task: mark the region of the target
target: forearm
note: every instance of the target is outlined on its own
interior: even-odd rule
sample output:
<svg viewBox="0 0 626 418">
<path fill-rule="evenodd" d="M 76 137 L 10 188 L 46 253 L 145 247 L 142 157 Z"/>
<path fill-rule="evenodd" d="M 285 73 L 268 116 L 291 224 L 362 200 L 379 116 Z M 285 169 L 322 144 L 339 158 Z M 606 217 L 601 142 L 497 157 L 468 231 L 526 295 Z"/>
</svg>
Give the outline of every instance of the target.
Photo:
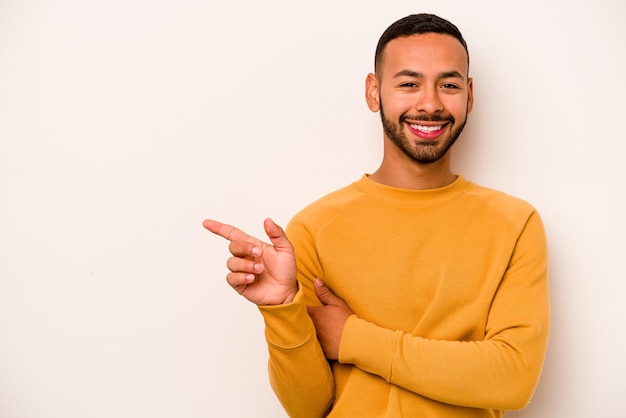
<svg viewBox="0 0 626 418">
<path fill-rule="evenodd" d="M 514 331 L 528 334 L 525 342 L 519 346 L 510 345 L 505 337 L 479 341 L 445 341 L 426 339 L 401 332 L 385 329 L 352 316 L 346 325 L 341 345 L 339 362 L 352 364 L 370 373 L 380 376 L 389 382 L 426 397 L 445 403 L 480 408 L 509 409 L 519 409 L 525 406 L 533 393 L 542 366 L 545 347 L 545 336 L 535 330 Z"/>
<path fill-rule="evenodd" d="M 532 275 L 525 269 L 511 269 L 502 282 L 499 290 L 491 302 L 482 338 L 465 339 L 460 335 L 449 335 L 446 339 L 444 330 L 439 329 L 437 338 L 384 328 L 353 316 L 346 323 L 340 346 L 339 361 L 352 364 L 368 372 L 382 377 L 392 383 L 424 396 L 446 403 L 472 407 L 498 409 L 521 409 L 528 403 L 537 384 L 543 365 L 550 327 L 550 307 L 546 269 L 540 264 Z"/>
<path fill-rule="evenodd" d="M 334 382 L 330 367 L 317 340 L 314 326 L 307 314 L 301 291 L 292 304 L 273 307 L 259 307 L 266 324 L 266 336 L 269 354 L 269 373 L 271 386 L 288 414 L 292 417 L 324 417 L 331 405 L 334 397 Z"/>
</svg>

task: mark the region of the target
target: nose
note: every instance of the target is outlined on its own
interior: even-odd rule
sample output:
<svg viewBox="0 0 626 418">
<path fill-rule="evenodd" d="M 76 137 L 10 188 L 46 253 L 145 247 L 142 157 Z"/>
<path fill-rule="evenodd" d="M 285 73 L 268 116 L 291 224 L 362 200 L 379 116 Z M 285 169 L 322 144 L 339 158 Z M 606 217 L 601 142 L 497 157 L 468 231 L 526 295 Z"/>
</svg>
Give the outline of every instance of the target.
<svg viewBox="0 0 626 418">
<path fill-rule="evenodd" d="M 418 97 L 415 105 L 415 109 L 419 112 L 423 112 L 429 114 L 434 114 L 443 110 L 443 104 L 440 99 L 438 90 L 434 85 L 429 87 L 423 87 Z"/>
</svg>

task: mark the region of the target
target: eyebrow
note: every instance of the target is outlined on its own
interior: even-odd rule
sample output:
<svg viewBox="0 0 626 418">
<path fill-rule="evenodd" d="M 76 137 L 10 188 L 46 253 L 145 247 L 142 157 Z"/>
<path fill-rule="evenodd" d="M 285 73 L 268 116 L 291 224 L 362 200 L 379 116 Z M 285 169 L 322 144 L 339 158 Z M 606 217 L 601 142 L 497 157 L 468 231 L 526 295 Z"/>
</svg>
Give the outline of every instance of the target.
<svg viewBox="0 0 626 418">
<path fill-rule="evenodd" d="M 394 75 L 394 78 L 402 77 L 405 76 L 415 78 L 424 78 L 423 74 L 419 72 L 411 70 L 402 70 Z M 465 78 L 458 71 L 454 70 L 452 71 L 448 71 L 439 73 L 437 79 L 453 78 L 458 78 L 464 80 Z"/>
</svg>

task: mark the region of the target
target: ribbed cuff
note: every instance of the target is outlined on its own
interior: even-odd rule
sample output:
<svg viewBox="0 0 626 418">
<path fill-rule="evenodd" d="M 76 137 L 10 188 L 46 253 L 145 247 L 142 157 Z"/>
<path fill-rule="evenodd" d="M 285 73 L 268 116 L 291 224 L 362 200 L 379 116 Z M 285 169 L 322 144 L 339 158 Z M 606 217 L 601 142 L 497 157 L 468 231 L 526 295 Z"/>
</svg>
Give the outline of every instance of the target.
<svg viewBox="0 0 626 418">
<path fill-rule="evenodd" d="M 303 344 L 315 336 L 315 329 L 311 319 L 308 315 L 306 307 L 304 303 L 304 294 L 301 288 L 292 302 L 284 305 L 264 306 L 259 306 L 259 310 L 263 316 L 266 326 L 265 333 L 268 343 L 284 348 L 297 347 Z"/>
</svg>

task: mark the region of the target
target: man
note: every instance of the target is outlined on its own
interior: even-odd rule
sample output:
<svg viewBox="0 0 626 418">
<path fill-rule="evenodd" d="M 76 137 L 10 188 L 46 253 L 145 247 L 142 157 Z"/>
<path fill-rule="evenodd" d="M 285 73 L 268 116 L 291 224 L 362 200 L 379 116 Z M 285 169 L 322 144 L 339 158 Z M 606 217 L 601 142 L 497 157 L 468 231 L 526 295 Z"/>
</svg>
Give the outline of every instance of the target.
<svg viewBox="0 0 626 418">
<path fill-rule="evenodd" d="M 264 225 L 271 244 L 249 236 L 237 228 L 207 219 L 203 226 L 230 241 L 227 282 L 240 294 L 259 306 L 265 321 L 271 385 L 289 415 L 295 417 L 501 417 L 506 409 L 521 409 L 529 402 L 541 372 L 549 331 L 549 306 L 546 240 L 540 217 L 529 203 L 474 184 L 450 171 L 451 148 L 463 129 L 473 103 L 472 79 L 468 77 L 469 58 L 465 41 L 455 25 L 434 15 L 410 15 L 392 24 L 380 38 L 375 57 L 375 72 L 366 78 L 366 100 L 371 111 L 380 112 L 384 133 L 384 156 L 378 170 L 308 206 L 293 218 L 285 233 L 269 218 Z"/>
</svg>

